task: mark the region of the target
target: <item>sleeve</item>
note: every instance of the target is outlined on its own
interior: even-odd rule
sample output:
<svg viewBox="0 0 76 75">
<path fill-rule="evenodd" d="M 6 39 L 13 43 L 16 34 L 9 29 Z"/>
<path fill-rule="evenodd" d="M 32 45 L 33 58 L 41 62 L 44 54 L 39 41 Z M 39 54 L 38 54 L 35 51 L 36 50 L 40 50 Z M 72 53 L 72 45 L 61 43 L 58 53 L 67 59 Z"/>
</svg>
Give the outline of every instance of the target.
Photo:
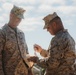
<svg viewBox="0 0 76 75">
<path fill-rule="evenodd" d="M 0 29 L 0 74 L 3 75 L 4 75 L 3 69 L 2 65 L 3 66 L 2 62 L 3 64 L 2 60 L 2 56 L 3 44 L 4 40 Z"/>
<path fill-rule="evenodd" d="M 57 60 L 60 55 L 60 53 L 58 53 L 57 49 L 58 51 L 57 47 L 57 43 L 54 41 L 50 41 L 52 42 L 51 47 L 49 51 L 49 56 L 43 59 L 38 60 L 37 64 L 42 67 L 45 68 L 49 68 L 47 67 L 54 68 L 55 68 L 59 66 L 60 62 Z M 55 53 L 54 51 L 55 49 Z"/>
<path fill-rule="evenodd" d="M 66 42 L 65 40 L 65 46 L 66 44 L 65 49 L 64 57 L 65 63 L 63 63 L 67 65 L 68 66 L 72 66 L 75 62 L 75 58 L 76 60 L 75 55 L 75 42 L 71 36 L 69 36 L 65 38 Z"/>
<path fill-rule="evenodd" d="M 25 48 L 26 52 L 25 50 L 26 54 L 29 54 L 28 47 L 26 42 L 24 33 L 22 31 L 23 35 L 23 36 Z"/>
<path fill-rule="evenodd" d="M 48 50 L 44 50 L 44 48 L 40 53 L 40 55 L 44 57 L 48 57 L 49 53 Z"/>
<path fill-rule="evenodd" d="M 25 42 L 26 50 L 26 54 L 29 54 L 28 47 L 26 41 Z"/>
</svg>

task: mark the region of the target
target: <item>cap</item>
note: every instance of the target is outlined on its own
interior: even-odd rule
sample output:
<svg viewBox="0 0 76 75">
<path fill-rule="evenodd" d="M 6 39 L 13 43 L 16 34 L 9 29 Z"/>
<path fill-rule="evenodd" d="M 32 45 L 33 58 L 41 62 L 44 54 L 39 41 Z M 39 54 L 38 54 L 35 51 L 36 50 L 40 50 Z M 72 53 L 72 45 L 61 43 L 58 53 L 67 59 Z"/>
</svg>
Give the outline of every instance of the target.
<svg viewBox="0 0 76 75">
<path fill-rule="evenodd" d="M 18 7 L 14 5 L 12 9 L 11 8 L 11 13 L 15 14 L 18 18 L 24 19 L 24 16 L 23 15 L 25 11 L 23 8 Z"/>
<path fill-rule="evenodd" d="M 51 21 L 58 16 L 55 11 L 53 14 L 50 14 L 44 17 L 43 20 L 45 21 L 45 25 L 43 29 L 46 29 L 50 21 Z"/>
</svg>

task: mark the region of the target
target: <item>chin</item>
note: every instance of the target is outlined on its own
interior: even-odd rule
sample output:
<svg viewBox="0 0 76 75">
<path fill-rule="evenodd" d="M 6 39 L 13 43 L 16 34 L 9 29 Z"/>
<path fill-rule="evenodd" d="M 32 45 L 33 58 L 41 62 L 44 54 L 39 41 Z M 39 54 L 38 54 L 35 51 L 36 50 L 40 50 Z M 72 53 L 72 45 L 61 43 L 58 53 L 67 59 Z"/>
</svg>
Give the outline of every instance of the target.
<svg viewBox="0 0 76 75">
<path fill-rule="evenodd" d="M 19 25 L 14 25 L 14 27 L 17 27 Z"/>
<path fill-rule="evenodd" d="M 55 34 L 50 32 L 51 35 L 55 35 Z"/>
<path fill-rule="evenodd" d="M 51 35 L 53 34 L 51 33 L 50 33 Z"/>
<path fill-rule="evenodd" d="M 14 26 L 18 26 L 20 24 L 18 23 Z"/>
</svg>

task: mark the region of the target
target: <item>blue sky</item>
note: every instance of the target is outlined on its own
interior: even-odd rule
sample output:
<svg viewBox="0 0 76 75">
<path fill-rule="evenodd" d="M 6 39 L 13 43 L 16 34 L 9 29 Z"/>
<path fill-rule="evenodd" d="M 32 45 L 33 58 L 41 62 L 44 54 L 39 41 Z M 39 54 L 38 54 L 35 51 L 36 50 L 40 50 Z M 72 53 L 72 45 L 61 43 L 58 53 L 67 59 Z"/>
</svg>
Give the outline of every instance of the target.
<svg viewBox="0 0 76 75">
<path fill-rule="evenodd" d="M 57 13 L 61 18 L 64 25 L 65 29 L 68 29 L 69 32 L 76 42 L 76 24 L 75 26 L 76 22 L 76 0 L 0 0 L 0 27 L 1 27 L 6 23 L 8 23 L 9 19 L 9 15 L 11 8 L 12 10 L 13 5 L 16 5 L 21 7 L 25 9 L 26 11 L 24 15 L 25 19 L 23 19 L 19 26 L 19 27 L 25 34 L 26 41 L 28 46 L 29 52 L 32 56 L 34 54 L 33 47 L 34 44 L 36 43 L 42 46 L 42 48 L 47 49 L 49 45 L 50 41 L 53 36 L 52 36 L 45 30 L 43 30 L 44 22 L 42 19 L 46 16 L 46 15 L 51 14 L 54 12 L 58 12 Z"/>
</svg>

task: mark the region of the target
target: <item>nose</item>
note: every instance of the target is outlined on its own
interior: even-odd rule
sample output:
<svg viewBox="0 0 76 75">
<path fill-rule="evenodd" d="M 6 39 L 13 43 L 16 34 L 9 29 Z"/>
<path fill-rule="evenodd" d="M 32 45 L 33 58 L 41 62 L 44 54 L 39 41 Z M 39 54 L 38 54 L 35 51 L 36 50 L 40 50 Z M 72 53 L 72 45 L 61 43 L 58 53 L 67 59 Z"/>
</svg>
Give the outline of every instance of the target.
<svg viewBox="0 0 76 75">
<path fill-rule="evenodd" d="M 19 19 L 14 20 L 17 22 L 18 22 L 22 21 Z"/>
<path fill-rule="evenodd" d="M 16 19 L 16 21 L 19 21 L 19 19 Z"/>
</svg>

